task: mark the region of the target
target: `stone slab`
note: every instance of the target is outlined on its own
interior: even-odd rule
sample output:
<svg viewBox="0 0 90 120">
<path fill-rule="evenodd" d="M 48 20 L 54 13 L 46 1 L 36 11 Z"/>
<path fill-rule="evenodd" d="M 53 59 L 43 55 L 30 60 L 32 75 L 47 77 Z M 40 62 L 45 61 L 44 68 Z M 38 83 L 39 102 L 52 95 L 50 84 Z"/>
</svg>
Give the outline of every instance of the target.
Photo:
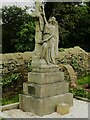
<svg viewBox="0 0 90 120">
<path fill-rule="evenodd" d="M 64 72 L 57 72 L 43 73 L 29 72 L 28 75 L 28 82 L 40 84 L 44 84 L 57 82 L 64 81 Z"/>
<path fill-rule="evenodd" d="M 59 82 L 50 84 L 40 85 L 32 83 L 33 84 L 28 84 L 28 82 L 25 82 L 23 85 L 23 94 L 28 94 L 35 97 L 40 98 L 50 97 L 53 96 L 67 93 L 69 89 L 69 83 L 65 82 Z"/>
<path fill-rule="evenodd" d="M 57 65 L 52 64 L 48 65 L 50 64 L 46 65 L 48 64 L 44 61 L 46 60 L 40 60 L 35 62 L 35 60 L 33 61 L 32 59 L 32 71 L 35 72 L 41 72 L 41 73 L 45 72 L 43 73 L 47 72 L 45 73 L 50 72 L 59 72 L 59 66 Z M 33 62 L 34 62 L 34 63 L 33 64 Z"/>
<path fill-rule="evenodd" d="M 1 105 L 2 111 L 14 109 L 18 109 L 19 107 L 19 102 L 11 104 L 10 104 L 2 106 Z"/>
<path fill-rule="evenodd" d="M 58 114 L 64 115 L 69 113 L 69 105 L 65 103 L 63 103 L 58 105 L 57 106 L 57 113 L 60 113 Z"/>
<path fill-rule="evenodd" d="M 21 109 L 26 112 L 32 112 L 40 116 L 41 116 L 53 113 L 54 112 L 56 112 L 56 108 L 58 104 L 65 103 L 69 105 L 70 108 L 73 104 L 73 95 L 70 93 L 65 93 L 67 94 L 59 95 L 55 96 L 41 99 L 38 99 L 31 96 L 27 95 L 20 94 L 19 97 L 20 103 L 20 107 L 19 105 L 20 109 Z M 67 97 L 68 96 L 70 97 Z"/>
<path fill-rule="evenodd" d="M 33 68 L 32 71 L 35 72 L 43 73 L 44 71 L 44 73 L 51 72 L 59 72 L 59 67 L 45 67 L 41 68 L 37 67 L 38 68 Z"/>
</svg>

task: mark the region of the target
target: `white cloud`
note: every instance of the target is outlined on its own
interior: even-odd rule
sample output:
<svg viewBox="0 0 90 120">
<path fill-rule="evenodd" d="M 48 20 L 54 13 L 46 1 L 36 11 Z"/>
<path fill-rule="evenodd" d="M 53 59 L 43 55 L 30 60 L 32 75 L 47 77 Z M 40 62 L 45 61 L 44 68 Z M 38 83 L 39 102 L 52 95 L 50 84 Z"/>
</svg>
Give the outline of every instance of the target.
<svg viewBox="0 0 90 120">
<path fill-rule="evenodd" d="M 30 7 L 34 5 L 35 0 L 0 0 L 0 9 L 3 5 L 4 6 L 16 5 L 21 7 L 28 6 Z M 44 0 L 42 0 L 42 1 L 43 1 Z"/>
<path fill-rule="evenodd" d="M 6 6 L 15 5 L 23 7 L 26 6 L 31 6 L 29 7 L 33 6 L 34 0 L 0 0 L 0 9 L 2 5 L 3 6 Z"/>
<path fill-rule="evenodd" d="M 0 0 L 0 2 L 33 2 L 35 0 Z"/>
</svg>

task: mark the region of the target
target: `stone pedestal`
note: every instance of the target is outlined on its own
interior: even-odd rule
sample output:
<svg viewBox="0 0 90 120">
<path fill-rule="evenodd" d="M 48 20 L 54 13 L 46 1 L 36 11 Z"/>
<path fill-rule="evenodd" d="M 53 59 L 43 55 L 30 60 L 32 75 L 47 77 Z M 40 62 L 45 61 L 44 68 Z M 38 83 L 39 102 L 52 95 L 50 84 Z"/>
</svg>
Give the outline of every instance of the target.
<svg viewBox="0 0 90 120">
<path fill-rule="evenodd" d="M 64 73 L 59 71 L 58 67 L 55 67 L 55 71 L 56 70 L 55 72 L 53 67 L 51 68 L 47 67 L 49 68 L 42 68 L 42 70 L 39 68 L 33 70 L 35 71 L 28 73 L 28 82 L 23 83 L 23 94 L 22 94 L 19 96 L 20 100 L 20 107 L 23 111 L 32 112 L 36 114 L 41 116 L 46 115 L 52 113 L 56 111 L 56 108 L 58 104 L 65 103 L 69 105 L 70 108 L 73 104 L 73 95 L 70 93 L 68 93 L 69 85 L 64 79 Z M 40 73 L 39 71 L 40 69 Z M 43 73 L 42 71 L 43 69 Z M 49 72 L 46 72 L 47 71 Z"/>
</svg>

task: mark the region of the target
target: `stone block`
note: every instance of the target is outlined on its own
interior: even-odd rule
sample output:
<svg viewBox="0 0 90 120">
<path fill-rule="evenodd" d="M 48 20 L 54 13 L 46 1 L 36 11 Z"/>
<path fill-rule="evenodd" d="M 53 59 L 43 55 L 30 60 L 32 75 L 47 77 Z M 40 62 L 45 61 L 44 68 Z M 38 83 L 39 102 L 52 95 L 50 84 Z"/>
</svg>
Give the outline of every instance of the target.
<svg viewBox="0 0 90 120">
<path fill-rule="evenodd" d="M 34 52 L 32 60 L 32 64 L 31 64 L 33 69 L 31 70 L 34 72 L 41 72 L 41 73 L 45 72 L 43 73 L 47 72 L 45 73 L 50 72 L 59 72 L 59 66 L 57 65 L 51 64 L 49 65 L 48 63 L 48 66 L 45 60 L 46 59 L 39 59 L 38 61 L 37 56 L 41 54 L 40 53 L 39 51 L 39 54 L 38 54 Z M 41 46 L 40 45 L 40 47 L 41 47 Z M 36 56 L 36 54 L 37 54 L 37 55 Z"/>
<path fill-rule="evenodd" d="M 69 94 L 65 94 L 65 99 L 64 97 L 65 104 L 66 102 L 69 106 L 69 107 L 73 106 L 73 100 L 72 102 L 73 96 L 73 94 L 71 93 L 67 93 Z"/>
<path fill-rule="evenodd" d="M 35 98 L 31 96 L 27 95 L 20 94 L 22 95 L 18 96 L 20 97 L 20 108 L 24 111 L 28 112 L 32 112 L 40 116 L 46 115 L 52 113 L 56 111 L 56 108 L 58 104 L 66 103 L 67 104 L 68 104 L 67 102 L 69 101 L 67 100 L 65 99 L 68 99 L 67 95 L 68 97 L 69 95 L 69 100 L 70 102 L 69 103 L 71 105 L 69 105 L 70 107 L 73 102 L 73 100 L 70 94 L 66 93 L 67 94 L 52 96 L 54 97 L 49 97 L 41 99 Z"/>
<path fill-rule="evenodd" d="M 14 109 L 18 109 L 19 107 L 19 102 L 15 103 L 14 103 L 2 106 L 2 111 Z"/>
<path fill-rule="evenodd" d="M 25 82 L 23 84 L 23 94 L 28 94 L 28 84 L 29 83 Z"/>
<path fill-rule="evenodd" d="M 64 94 L 68 92 L 69 88 L 69 83 L 65 82 L 59 82 L 50 84 L 40 85 L 32 83 L 30 84 L 27 83 L 29 82 L 23 84 L 23 92 L 24 94 L 28 94 L 33 96 L 39 98 L 51 97 L 52 96 Z"/>
<path fill-rule="evenodd" d="M 59 72 L 59 67 L 57 66 L 54 67 L 50 66 L 52 67 L 49 66 L 45 67 L 47 66 L 43 67 L 33 67 L 32 71 L 35 72 L 43 73 L 52 72 Z M 43 64 L 43 66 L 44 66 L 44 65 Z"/>
<path fill-rule="evenodd" d="M 64 81 L 64 72 L 57 72 L 43 73 L 29 72 L 28 75 L 28 82 L 32 83 L 43 84 L 52 83 L 57 82 Z"/>
<path fill-rule="evenodd" d="M 69 105 L 64 103 L 57 105 L 57 113 L 61 114 L 62 115 L 68 114 L 69 112 Z"/>
</svg>

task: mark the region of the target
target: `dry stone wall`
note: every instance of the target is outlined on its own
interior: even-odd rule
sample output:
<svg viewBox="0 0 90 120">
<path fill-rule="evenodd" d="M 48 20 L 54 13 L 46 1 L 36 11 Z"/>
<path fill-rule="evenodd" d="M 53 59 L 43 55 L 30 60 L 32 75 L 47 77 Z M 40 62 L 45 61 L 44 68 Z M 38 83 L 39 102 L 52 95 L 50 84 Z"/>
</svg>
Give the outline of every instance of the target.
<svg viewBox="0 0 90 120">
<path fill-rule="evenodd" d="M 60 51 L 57 59 L 57 64 L 62 64 L 66 65 L 67 64 L 71 65 L 74 70 L 76 73 L 77 77 L 80 77 L 90 72 L 89 61 L 89 54 L 79 47 L 77 45 L 76 47 L 67 49 L 64 49 L 61 53 Z"/>
<path fill-rule="evenodd" d="M 1 59 L 2 57 L 2 72 L 1 70 L 2 74 L 3 75 L 11 73 L 15 73 L 19 72 L 23 75 L 25 75 L 28 71 L 29 73 L 28 64 L 30 61 L 32 57 L 32 53 L 30 52 L 26 52 L 24 53 L 17 53 L 3 54 L 2 55 L 0 54 Z"/>
<path fill-rule="evenodd" d="M 1 79 L 3 83 L 2 90 L 2 96 L 5 97 L 14 95 L 18 93 L 20 93 L 20 92 L 22 89 L 23 82 L 27 81 L 27 74 L 30 70 L 28 66 L 29 63 L 31 59 L 32 53 L 30 52 L 26 52 L 24 53 L 16 53 L 4 54 L 0 54 L 0 58 L 3 60 L 0 62 L 0 74 L 1 76 L 0 81 Z"/>
<path fill-rule="evenodd" d="M 21 84 L 20 82 L 21 86 L 24 81 L 27 81 L 27 76 L 28 72 L 32 71 L 31 70 L 31 68 L 30 64 L 32 60 L 32 52 L 25 52 L 23 53 L 14 53 L 4 54 L 0 54 L 0 59 L 3 61 L 0 61 L 0 76 L 5 77 L 5 76 L 13 74 L 20 73 L 21 77 Z M 59 52 L 58 57 L 56 60 L 58 65 L 60 66 L 60 64 L 67 65 L 67 64 L 71 65 L 77 76 L 78 77 L 90 72 L 89 61 L 89 57 L 88 59 L 89 54 L 79 47 L 77 45 L 77 47 L 66 49 L 65 49 L 61 52 Z M 5 91 L 7 90 L 4 90 L 3 94 L 5 94 Z M 62 68 L 59 69 L 62 70 Z"/>
<path fill-rule="evenodd" d="M 25 52 L 23 53 L 16 53 L 4 54 L 0 54 L 0 58 L 2 58 L 2 62 L 0 62 L 0 74 L 1 72 L 4 76 L 6 74 L 20 72 L 22 75 L 26 75 L 30 70 L 29 65 L 32 59 L 32 52 Z M 64 49 L 64 51 L 60 52 L 59 53 L 57 60 L 57 64 L 70 64 L 73 68 L 77 74 L 77 75 L 81 75 L 77 72 L 79 72 L 79 69 L 83 69 L 82 70 L 82 72 L 86 72 L 86 71 L 89 72 L 90 70 L 89 65 L 88 61 L 89 63 L 89 57 L 88 59 L 89 54 L 79 47 L 73 47 L 75 48 Z M 85 71 L 83 71 L 84 70 L 85 68 Z M 26 76 L 22 76 L 24 77 Z"/>
</svg>

